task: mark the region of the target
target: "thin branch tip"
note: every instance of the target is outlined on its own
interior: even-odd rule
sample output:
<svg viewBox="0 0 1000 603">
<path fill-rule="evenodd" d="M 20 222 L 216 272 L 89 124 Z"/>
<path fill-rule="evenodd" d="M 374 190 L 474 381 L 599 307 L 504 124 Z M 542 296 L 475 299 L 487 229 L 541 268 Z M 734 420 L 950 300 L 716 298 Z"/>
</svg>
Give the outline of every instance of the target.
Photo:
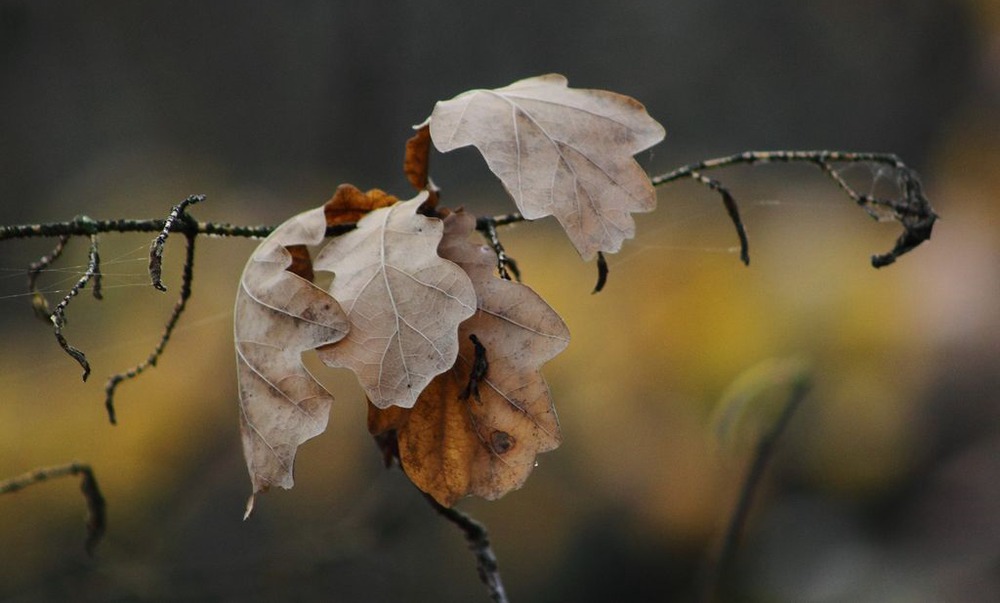
<svg viewBox="0 0 1000 603">
<path fill-rule="evenodd" d="M 741 250 L 740 257 L 744 264 L 749 265 L 748 246 L 745 229 L 734 198 L 718 181 L 703 175 L 704 171 L 729 167 L 740 164 L 753 165 L 761 163 L 781 162 L 788 163 L 796 162 L 812 164 L 829 176 L 843 191 L 873 218 L 880 219 L 887 213 L 903 226 L 904 231 L 890 252 L 872 255 L 871 262 L 876 269 L 892 264 L 899 257 L 929 239 L 934 222 L 938 217 L 923 194 L 918 174 L 895 154 L 820 150 L 802 151 L 750 151 L 694 163 L 651 178 L 652 185 L 659 186 L 682 179 L 691 178 L 709 187 L 720 195 L 739 236 Z M 882 199 L 860 193 L 847 182 L 836 164 L 850 164 L 871 163 L 890 166 L 897 174 L 901 199 Z"/>
</svg>

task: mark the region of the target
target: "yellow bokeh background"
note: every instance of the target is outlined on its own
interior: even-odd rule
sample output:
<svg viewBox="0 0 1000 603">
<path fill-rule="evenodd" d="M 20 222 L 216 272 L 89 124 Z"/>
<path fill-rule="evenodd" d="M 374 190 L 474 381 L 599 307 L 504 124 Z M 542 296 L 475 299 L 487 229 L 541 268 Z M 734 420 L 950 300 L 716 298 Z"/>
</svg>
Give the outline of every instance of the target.
<svg viewBox="0 0 1000 603">
<path fill-rule="evenodd" d="M 762 363 L 792 360 L 808 367 L 813 386 L 785 433 L 755 500 L 727 600 L 794 601 L 913 600 L 993 600 L 1000 529 L 995 486 L 1000 456 L 1000 204 L 1000 20 L 996 1 L 931 2 L 967 15 L 969 91 L 949 112 L 906 142 L 919 151 L 924 190 L 941 216 L 931 240 L 887 268 L 872 269 L 868 258 L 891 249 L 900 225 L 875 222 L 812 166 L 766 165 L 714 173 L 738 199 L 750 236 L 751 265 L 739 263 L 735 233 L 716 194 L 692 181 L 661 187 L 656 212 L 637 216 L 637 236 L 610 257 L 606 290 L 592 295 L 597 269 L 581 260 L 552 219 L 502 228 L 502 241 L 525 278 L 564 318 L 572 334 L 569 348 L 544 368 L 561 421 L 564 443 L 544 456 L 523 489 L 494 502 L 464 500 L 458 506 L 488 525 L 513 601 L 690 600 L 731 514 L 756 442 L 783 399 L 756 400 L 737 427 L 740 446 L 724 447 L 713 431 L 713 419 L 734 380 Z M 69 305 L 66 338 L 86 353 L 94 369 L 88 382 L 31 310 L 24 268 L 51 249 L 52 241 L 0 241 L 0 479 L 77 459 L 92 465 L 108 505 L 108 531 L 94 558 L 84 554 L 84 504 L 75 479 L 65 478 L 0 497 L 0 600 L 225 600 L 464 601 L 484 595 L 462 535 L 436 516 L 399 470 L 386 470 L 366 430 L 363 394 L 349 373 L 327 369 L 308 353 L 303 360 L 336 397 L 327 431 L 299 449 L 293 490 L 264 493 L 249 521 L 241 520 L 250 487 L 240 448 L 231 311 L 240 272 L 254 241 L 198 238 L 193 296 L 159 364 L 117 389 L 118 426 L 109 425 L 103 407 L 105 377 L 133 366 L 154 348 L 180 289 L 182 237 L 167 243 L 164 295 L 148 285 L 148 235 L 107 235 L 101 237 L 104 301 L 84 292 Z M 406 196 L 395 147 L 380 151 L 396 180 L 344 174 L 354 157 L 373 153 L 367 140 L 304 141 L 317 147 L 313 163 L 274 174 L 252 162 L 233 168 L 241 146 L 271 152 L 267 135 L 193 150 L 170 140 L 171 122 L 151 119 L 149 139 L 121 142 L 71 160 L 38 203 L 2 200 L 4 223 L 66 220 L 83 211 L 96 218 L 161 216 L 191 192 L 209 192 L 209 201 L 190 210 L 199 220 L 268 225 L 324 202 L 342 180 Z M 681 71 L 681 90 L 735 80 L 748 101 L 767 96 L 757 113 L 687 114 L 695 125 L 675 124 L 681 135 L 705 131 L 707 141 L 675 140 L 674 117 L 666 114 L 666 148 L 638 158 L 651 173 L 759 144 L 823 145 L 834 136 L 772 137 L 765 116 L 781 122 L 783 101 L 747 72 L 731 75 Z M 432 159 L 432 174 L 442 173 L 444 203 L 490 214 L 512 210 L 498 184 L 456 174 L 483 167 L 470 155 Z M 810 33 L 862 27 L 844 16 L 896 10 L 890 2 L 828 4 L 808 9 Z M 53 304 L 85 270 L 86 243 L 75 239 L 39 283 Z M 341 86 L 301 94 L 346 104 L 380 145 L 383 121 L 396 127 L 396 114 L 363 115 L 369 88 Z M 628 47 L 637 30 L 578 47 L 588 75 L 613 51 L 659 58 L 655 47 Z M 267 114 L 209 96 L 204 112 L 214 121 L 241 116 L 248 131 Z M 868 73 L 890 73 L 899 56 L 861 57 L 841 47 L 830 69 L 870 62 Z M 693 56 L 725 48 L 726 34 L 711 27 L 738 3 L 721 3 Z M 883 144 L 880 133 L 849 128 L 866 111 L 845 95 L 844 134 Z M 503 63 L 521 76 L 555 69 L 527 45 L 529 58 Z M 929 101 L 914 95 L 911 106 L 877 113 L 885 122 L 905 122 Z M 408 78 L 361 78 L 394 100 Z M 674 98 L 648 73 L 633 81 L 639 92 Z M 31 141 L 11 138 L 0 145 L 13 166 Z M 638 27 L 644 9 L 604 8 Z M 866 188 L 882 175 L 852 167 L 851 180 Z M 49 174 L 48 148 L 24 169 Z M 459 56 L 452 52 L 423 59 L 417 72 Z M 729 122 L 756 123 L 740 137 L 726 138 Z M 362 53 L 349 56 L 366 73 L 383 73 Z M 151 73 L 182 71 L 167 54 Z M 53 154 L 76 139 L 42 138 Z M 942 18 L 923 39 L 931 46 L 947 25 Z M 0 4 L 0 26 L 23 17 Z M 404 125 L 416 121 L 424 107 L 406 107 Z M 400 149 L 409 131 L 401 125 L 391 138 Z M 299 62 L 274 59 L 279 68 L 297 73 Z M 191 114 L 204 108 L 178 92 Z M 901 50 L 937 56 L 919 43 Z M 492 72 L 475 85 L 501 85 Z"/>
</svg>

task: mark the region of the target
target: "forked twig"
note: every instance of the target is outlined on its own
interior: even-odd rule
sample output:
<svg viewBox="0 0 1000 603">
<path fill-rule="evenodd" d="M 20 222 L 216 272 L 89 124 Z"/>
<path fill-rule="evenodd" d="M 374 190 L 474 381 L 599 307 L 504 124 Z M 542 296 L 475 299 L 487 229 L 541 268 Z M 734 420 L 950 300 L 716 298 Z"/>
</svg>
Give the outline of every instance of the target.
<svg viewBox="0 0 1000 603">
<path fill-rule="evenodd" d="M 751 165 L 772 162 L 800 162 L 814 164 L 834 180 L 841 189 L 873 218 L 880 219 L 887 216 L 900 222 L 904 229 L 891 251 L 871 256 L 872 267 L 879 268 L 893 263 L 896 259 L 930 238 L 934 222 L 938 217 L 923 193 L 917 173 L 894 154 L 847 152 L 819 150 L 805 151 L 751 151 L 691 164 L 651 178 L 652 183 L 657 186 L 691 177 L 721 194 L 728 213 L 739 235 L 741 244 L 741 257 L 747 264 L 749 260 L 745 229 L 734 199 L 718 181 L 705 177 L 701 172 L 743 164 Z M 883 199 L 860 193 L 850 186 L 834 165 L 839 163 L 873 163 L 890 166 L 897 172 L 901 195 L 900 199 Z"/>
<path fill-rule="evenodd" d="M 191 295 L 193 283 L 193 268 L 195 257 L 195 247 L 196 235 L 191 233 L 185 233 L 186 243 L 186 253 L 183 270 L 181 290 L 179 297 L 165 326 L 158 344 L 145 360 L 127 371 L 113 375 L 108 380 L 105 387 L 106 396 L 105 405 L 109 420 L 112 424 L 116 424 L 116 416 L 113 399 L 117 386 L 123 381 L 134 378 L 150 367 L 155 367 L 159 358 L 163 352 L 181 315 L 185 310 L 187 302 Z"/>
<path fill-rule="evenodd" d="M 81 475 L 80 487 L 86 502 L 88 512 L 86 521 L 87 533 L 85 548 L 88 554 L 92 554 L 96 546 L 104 535 L 106 524 L 106 505 L 91 467 L 86 464 L 74 462 L 69 464 L 38 469 L 16 477 L 0 482 L 0 494 L 13 493 L 29 486 L 55 478 L 71 475 Z"/>
<path fill-rule="evenodd" d="M 92 289 L 94 297 L 98 299 L 102 298 L 100 287 L 100 263 L 97 234 L 90 234 L 91 244 L 88 255 L 88 266 L 84 274 L 55 308 L 50 317 L 57 341 L 64 351 L 77 361 L 83 369 L 82 380 L 86 381 L 91 371 L 90 365 L 82 351 L 69 344 L 62 332 L 62 328 L 66 325 L 65 310 L 72 299 L 93 279 L 94 284 Z"/>
<path fill-rule="evenodd" d="M 28 270 L 28 290 L 32 297 L 32 306 L 37 316 L 46 322 L 50 322 L 52 311 L 46 298 L 37 287 L 37 280 L 43 270 L 50 266 L 53 262 L 59 258 L 64 250 L 66 243 L 70 240 L 70 235 L 61 235 L 56 245 L 50 253 L 41 257 L 40 259 L 30 264 Z"/>
<path fill-rule="evenodd" d="M 500 277 L 506 280 L 511 280 L 511 273 L 519 283 L 521 280 L 521 273 L 515 260 L 508 256 L 500 240 L 497 232 L 498 218 L 493 217 L 477 218 L 477 228 L 487 240 L 497 257 L 497 270 Z"/>
<path fill-rule="evenodd" d="M 455 525 L 463 532 L 470 547 L 474 551 L 477 561 L 477 568 L 480 579 L 489 591 L 491 599 L 496 603 L 508 603 L 506 592 L 502 582 L 497 559 L 490 544 L 488 532 L 485 526 L 457 509 L 443 506 L 431 496 L 425 493 L 424 497 L 436 512 Z"/>
<path fill-rule="evenodd" d="M 742 262 L 749 263 L 747 234 L 734 197 L 718 180 L 706 176 L 704 172 L 740 164 L 751 165 L 770 162 L 803 162 L 815 165 L 831 178 L 846 194 L 875 219 L 889 217 L 900 222 L 904 229 L 890 252 L 871 256 L 874 267 L 886 266 L 930 237 L 937 216 L 924 195 L 917 174 L 895 155 L 882 153 L 857 153 L 819 150 L 815 151 L 751 151 L 691 164 L 651 178 L 652 185 L 659 186 L 690 177 L 719 193 L 739 237 Z M 91 249 L 87 271 L 50 314 L 56 338 L 62 348 L 82 366 L 84 380 L 89 375 L 90 367 L 83 352 L 68 344 L 62 332 L 67 304 L 93 279 L 95 296 L 100 298 L 100 275 L 97 237 L 98 233 L 159 232 L 150 247 L 149 271 L 153 287 L 165 291 L 162 281 L 162 258 L 165 242 L 171 232 L 179 232 L 188 237 L 188 260 L 185 264 L 185 283 L 179 300 L 168 322 L 160 343 L 147 360 L 130 371 L 112 377 L 108 382 L 106 405 L 113 423 L 112 397 L 115 388 L 122 380 L 136 376 L 146 367 L 155 365 L 189 296 L 194 236 L 205 235 L 251 238 L 265 238 L 275 229 L 271 226 L 241 226 L 221 223 L 197 222 L 186 213 L 187 207 L 204 200 L 204 195 L 192 195 L 174 207 L 166 220 L 113 220 L 97 221 L 82 216 L 68 222 L 45 224 L 0 226 L 0 241 L 13 238 L 59 237 L 60 241 L 52 253 L 32 265 L 29 287 L 33 292 L 35 310 L 48 305 L 34 287 L 36 275 L 59 256 L 68 237 L 85 235 L 91 237 Z M 900 199 L 883 199 L 860 193 L 847 182 L 835 165 L 840 163 L 874 163 L 889 166 L 896 170 L 901 195 Z M 476 229 L 486 237 L 497 256 L 497 269 L 502 278 L 521 277 L 517 265 L 507 254 L 497 235 L 498 227 L 525 221 L 523 214 L 515 213 L 477 219 Z M 598 254 L 598 282 L 594 292 L 600 291 L 606 281 L 608 273 L 606 260 Z M 349 223 L 328 227 L 326 236 L 337 236 L 353 229 L 355 224 Z"/>
<path fill-rule="evenodd" d="M 185 211 L 188 206 L 204 201 L 205 195 L 191 195 L 173 208 L 165 221 L 161 232 L 151 244 L 149 258 L 149 269 L 152 285 L 160 291 L 166 291 L 166 287 L 162 283 L 162 257 L 166 240 L 176 221 L 183 221 L 187 218 Z"/>
</svg>

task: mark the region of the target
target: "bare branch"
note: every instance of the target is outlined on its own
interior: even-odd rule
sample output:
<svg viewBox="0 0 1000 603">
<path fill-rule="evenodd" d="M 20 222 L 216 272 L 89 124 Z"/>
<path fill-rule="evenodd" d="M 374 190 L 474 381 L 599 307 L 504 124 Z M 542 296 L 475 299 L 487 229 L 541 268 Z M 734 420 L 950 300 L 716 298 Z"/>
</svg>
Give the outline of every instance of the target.
<svg viewBox="0 0 1000 603">
<path fill-rule="evenodd" d="M 56 307 L 50 317 L 54 330 L 55 337 L 63 350 L 78 362 L 83 369 L 82 379 L 86 381 L 91 371 L 90 365 L 82 351 L 70 345 L 62 333 L 62 328 L 66 325 L 65 309 L 73 298 L 93 279 L 93 296 L 98 299 L 102 298 L 100 291 L 100 262 L 98 250 L 98 240 L 96 234 L 90 234 L 91 242 L 89 253 L 88 267 L 84 274 Z"/>
<path fill-rule="evenodd" d="M 923 193 L 917 173 L 892 154 L 818 151 L 752 151 L 699 162 L 650 178 L 655 187 L 690 177 L 719 193 L 740 240 L 742 261 L 749 264 L 748 239 L 735 198 L 718 180 L 706 176 L 703 172 L 743 164 L 751 165 L 770 162 L 798 162 L 811 163 L 823 171 L 853 200 L 874 218 L 881 219 L 887 216 L 900 222 L 905 229 L 889 252 L 872 256 L 871 261 L 876 268 L 888 265 L 929 238 L 937 217 Z M 149 366 L 154 366 L 165 346 L 190 294 L 190 273 L 193 263 L 193 240 L 200 235 L 251 238 L 264 238 L 275 229 L 271 226 L 243 226 L 221 223 L 199 222 L 186 213 L 187 207 L 204 200 L 204 195 L 192 195 L 174 207 L 166 220 L 94 220 L 82 215 L 69 222 L 28 225 L 0 226 L 0 241 L 14 238 L 59 237 L 59 242 L 51 253 L 32 264 L 29 270 L 29 284 L 36 312 L 49 306 L 34 284 L 38 273 L 60 256 L 69 236 L 88 236 L 92 239 L 87 271 L 47 318 L 53 323 L 55 336 L 61 347 L 83 367 L 83 380 L 89 375 L 90 367 L 83 352 L 69 344 L 62 333 L 65 322 L 65 310 L 71 299 L 92 280 L 95 297 L 100 298 L 100 261 L 97 249 L 97 235 L 101 233 L 158 232 L 150 248 L 150 275 L 153 286 L 162 291 L 162 256 L 165 242 L 171 232 L 180 232 L 188 238 L 188 258 L 185 263 L 185 278 L 181 295 L 167 324 L 160 342 L 147 360 L 128 371 L 111 377 L 106 387 L 106 407 L 114 423 L 113 396 L 116 386 L 123 380 L 136 376 Z M 842 163 L 872 163 L 891 166 L 897 173 L 901 199 L 883 199 L 859 193 L 844 178 L 836 166 Z M 507 254 L 497 235 L 498 227 L 526 221 L 521 213 L 514 213 L 477 219 L 476 229 L 486 237 L 497 256 L 497 268 L 502 279 L 521 278 L 517 265 Z M 327 227 L 326 236 L 336 236 L 355 229 L 354 222 Z M 599 254 L 597 292 L 603 287 L 608 273 L 606 260 Z"/>
<path fill-rule="evenodd" d="M 48 254 L 43 256 L 37 261 L 30 264 L 28 270 L 28 286 L 29 292 L 32 296 L 32 307 L 38 317 L 46 322 L 50 322 L 52 311 L 46 298 L 37 288 L 37 280 L 42 271 L 45 269 L 61 256 L 66 244 L 70 240 L 70 235 L 61 235 L 58 242 L 52 251 Z"/>
<path fill-rule="evenodd" d="M 734 200 L 716 180 L 704 179 L 700 172 L 743 164 L 752 165 L 771 162 L 801 162 L 814 164 L 834 180 L 845 193 L 875 219 L 881 219 L 887 215 L 901 223 L 904 230 L 892 250 L 887 253 L 872 255 L 871 264 L 877 268 L 891 264 L 899 257 L 930 238 L 932 229 L 937 216 L 923 193 L 917 173 L 894 154 L 847 152 L 819 150 L 803 151 L 780 151 L 751 151 L 691 164 L 652 178 L 652 183 L 657 186 L 688 178 L 696 179 L 722 195 L 731 219 L 740 236 L 742 251 L 746 252 L 745 231 Z M 839 163 L 872 163 L 891 166 L 896 171 L 899 179 L 901 199 L 882 199 L 860 193 L 850 186 L 834 166 Z M 745 263 L 749 262 L 749 257 L 743 257 Z"/>
<path fill-rule="evenodd" d="M 477 568 L 480 579 L 489 591 L 491 599 L 496 603 L 508 603 L 508 599 L 503 585 L 496 556 L 493 552 L 485 526 L 457 509 L 446 507 L 437 502 L 432 496 L 424 493 L 424 497 L 435 511 L 462 530 L 470 547 L 474 551 L 477 561 Z"/>
<path fill-rule="evenodd" d="M 16 477 L 0 482 L 0 495 L 15 492 L 32 485 L 55 478 L 71 475 L 82 475 L 80 487 L 86 502 L 88 513 L 86 521 L 87 533 L 85 548 L 88 554 L 92 554 L 96 546 L 104 535 L 106 524 L 106 505 L 91 467 L 86 464 L 74 462 L 69 464 L 38 469 Z"/>
<path fill-rule="evenodd" d="M 116 417 L 113 399 L 117 387 L 122 381 L 136 377 L 149 367 L 155 367 L 158 360 L 163 352 L 192 292 L 193 278 L 193 267 L 195 256 L 195 245 L 196 235 L 185 232 L 186 242 L 186 254 L 183 271 L 181 291 L 179 297 L 165 326 L 159 342 L 147 359 L 129 370 L 114 375 L 108 379 L 105 388 L 106 395 L 105 404 L 109 420 L 112 424 L 116 424 Z"/>
<path fill-rule="evenodd" d="M 509 257 L 499 239 L 497 231 L 498 218 L 490 217 L 477 219 L 477 228 L 487 240 L 497 256 L 497 268 L 499 276 L 506 280 L 511 280 L 511 273 L 513 273 L 515 279 L 519 282 L 521 281 L 521 274 L 516 261 Z M 508 217 L 503 215 L 501 218 Z"/>
</svg>

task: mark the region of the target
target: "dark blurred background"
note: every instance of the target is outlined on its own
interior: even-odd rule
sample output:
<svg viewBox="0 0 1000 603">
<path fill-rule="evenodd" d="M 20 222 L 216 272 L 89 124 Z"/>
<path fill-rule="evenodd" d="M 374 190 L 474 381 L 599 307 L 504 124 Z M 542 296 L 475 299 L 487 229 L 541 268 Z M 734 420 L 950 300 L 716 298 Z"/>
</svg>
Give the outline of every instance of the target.
<svg viewBox="0 0 1000 603">
<path fill-rule="evenodd" d="M 737 429 L 742 445 L 725 446 L 712 431 L 712 415 L 733 380 L 768 358 L 797 358 L 810 365 L 816 386 L 794 419 L 756 500 L 735 569 L 725 580 L 726 601 L 994 601 L 1000 599 L 1000 228 L 1000 7 L 995 0 L 560 2 L 73 2 L 0 0 L 0 224 L 57 221 L 77 216 L 154 218 L 193 192 L 209 196 L 193 213 L 200 220 L 274 224 L 325 201 L 341 181 L 408 196 L 401 168 L 402 144 L 438 99 L 547 72 L 564 73 L 572 86 L 609 89 L 634 96 L 668 129 L 665 143 L 638 158 L 652 174 L 712 156 L 753 149 L 822 148 L 896 152 L 919 171 L 942 218 L 931 242 L 881 272 L 868 267 L 868 255 L 890 248 L 898 228 L 871 222 L 823 176 L 804 166 L 766 166 L 717 174 L 739 198 L 750 230 L 753 264 L 739 264 L 730 225 L 716 196 L 688 182 L 661 189 L 658 212 L 638 218 L 638 237 L 612 258 L 608 290 L 591 297 L 595 274 L 548 221 L 512 228 L 503 239 L 531 284 L 567 319 L 574 341 L 546 370 L 563 423 L 564 445 L 543 457 L 524 489 L 496 502 L 464 501 L 459 506 L 489 525 L 512 601 L 692 601 L 733 506 L 755 435 L 781 399 L 754 405 Z M 92 559 L 83 552 L 82 500 L 72 481 L 56 482 L 0 498 L 0 600 L 486 601 L 462 535 L 435 515 L 399 471 L 385 471 L 365 431 L 363 396 L 347 375 L 322 373 L 337 400 L 327 433 L 301 448 L 293 491 L 267 493 L 248 522 L 240 521 L 250 486 L 240 453 L 231 336 L 231 300 L 252 241 L 199 240 L 194 297 L 158 368 L 119 388 L 119 426 L 108 426 L 102 407 L 104 377 L 138 362 L 154 347 L 180 284 L 178 240 L 167 246 L 166 296 L 147 286 L 147 236 L 107 236 L 102 239 L 105 301 L 82 295 L 70 306 L 67 337 L 88 353 L 96 372 L 87 384 L 31 310 L 24 268 L 51 248 L 52 241 L 0 242 L 0 478 L 76 458 L 93 464 L 108 501 L 109 533 Z M 448 204 L 485 212 L 507 212 L 511 204 L 472 151 L 432 158 L 432 173 Z M 85 269 L 86 244 L 75 240 L 41 282 L 51 299 L 60 298 Z M 893 175 L 861 167 L 849 172 L 864 191 L 882 186 Z"/>
</svg>

